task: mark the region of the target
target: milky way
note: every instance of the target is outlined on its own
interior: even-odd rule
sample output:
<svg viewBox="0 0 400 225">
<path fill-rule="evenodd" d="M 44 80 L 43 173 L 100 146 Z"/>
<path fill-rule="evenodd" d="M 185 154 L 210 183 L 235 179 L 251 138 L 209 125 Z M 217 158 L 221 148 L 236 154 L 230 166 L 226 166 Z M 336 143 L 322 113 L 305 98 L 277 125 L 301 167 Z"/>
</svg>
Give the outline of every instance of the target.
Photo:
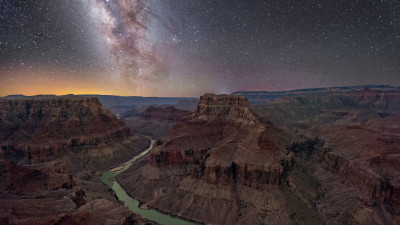
<svg viewBox="0 0 400 225">
<path fill-rule="evenodd" d="M 66 0 L 0 0 L 0 86 L 0 95 L 14 94 L 65 93 L 91 93 L 125 95 L 168 96 L 197 96 L 205 92 L 226 93 L 235 91 L 268 90 L 282 90 L 313 87 L 367 84 L 383 84 L 400 85 L 400 5 L 397 0 L 375 1 L 338 0 L 334 1 L 281 1 L 230 0 L 210 1 L 194 0 L 188 1 L 166 0 Z"/>
<path fill-rule="evenodd" d="M 116 64 L 116 68 L 125 74 L 135 76 L 140 76 L 143 70 L 148 68 L 152 64 L 158 63 L 153 55 L 152 44 L 147 40 L 148 30 L 149 10 L 142 1 L 131 1 L 93 0 L 91 1 L 82 1 L 87 3 L 86 7 L 90 8 L 92 18 L 100 32 L 99 37 L 102 38 L 104 45 L 98 47 L 107 49 L 111 61 Z"/>
</svg>

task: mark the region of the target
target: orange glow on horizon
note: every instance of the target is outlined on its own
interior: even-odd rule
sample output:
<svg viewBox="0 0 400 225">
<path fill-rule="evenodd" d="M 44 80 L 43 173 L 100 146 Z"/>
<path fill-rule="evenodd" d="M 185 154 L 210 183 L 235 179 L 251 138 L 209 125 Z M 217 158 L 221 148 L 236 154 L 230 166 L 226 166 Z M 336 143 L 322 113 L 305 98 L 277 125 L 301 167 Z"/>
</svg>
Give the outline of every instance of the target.
<svg viewBox="0 0 400 225">
<path fill-rule="evenodd" d="M 23 95 L 27 96 L 42 95 L 65 95 L 69 94 L 80 95 L 105 95 L 128 96 L 159 97 L 192 97 L 199 96 L 204 93 L 200 88 L 205 86 L 205 80 L 200 76 L 194 80 L 181 79 L 177 80 L 151 80 L 144 77 L 133 77 L 113 75 L 105 71 L 96 70 L 80 74 L 76 73 L 72 74 L 67 70 L 58 68 L 58 69 L 42 67 L 38 68 L 15 68 L 11 71 L 2 71 L 0 68 L 0 97 L 11 95 Z"/>
<path fill-rule="evenodd" d="M 15 95 L 19 94 L 28 96 L 37 95 L 64 95 L 68 94 L 81 95 L 85 94 L 106 95 L 133 96 L 141 95 L 120 82 L 112 82 L 106 79 L 96 79 L 95 77 L 83 78 L 82 77 L 78 78 L 69 76 L 53 76 L 50 74 L 45 74 L 39 71 L 33 72 L 19 71 L 18 73 L 4 72 L 3 70 L 0 80 L 0 96 Z"/>
</svg>

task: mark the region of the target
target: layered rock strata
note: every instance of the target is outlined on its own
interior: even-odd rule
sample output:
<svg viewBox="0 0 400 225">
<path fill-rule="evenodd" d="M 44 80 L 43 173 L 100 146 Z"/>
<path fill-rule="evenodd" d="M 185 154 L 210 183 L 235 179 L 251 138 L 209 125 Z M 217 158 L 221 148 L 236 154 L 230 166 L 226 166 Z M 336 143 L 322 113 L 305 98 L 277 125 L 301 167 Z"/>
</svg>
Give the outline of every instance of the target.
<svg viewBox="0 0 400 225">
<path fill-rule="evenodd" d="M 192 115 L 185 117 L 169 131 L 167 136 L 157 141 L 157 145 L 151 152 L 150 156 L 141 160 L 126 172 L 117 177 L 121 184 L 130 195 L 144 202 L 150 207 L 154 207 L 165 212 L 204 223 L 229 224 L 244 223 L 257 224 L 269 221 L 282 221 L 289 220 L 290 215 L 284 212 L 265 213 L 276 207 L 284 207 L 286 201 L 285 197 L 273 201 L 275 197 L 282 195 L 278 190 L 293 163 L 291 155 L 287 155 L 284 149 L 285 137 L 281 131 L 268 122 L 262 122 L 254 113 L 244 96 L 206 94 L 201 97 L 197 107 Z"/>
<path fill-rule="evenodd" d="M 32 162 L 42 162 L 53 159 L 70 151 L 110 146 L 130 136 L 130 130 L 126 126 L 107 110 L 103 108 L 97 98 L 73 98 L 56 97 L 52 98 L 14 99 L 0 99 L 0 145 L 5 158 L 17 162 L 22 159 Z"/>
<path fill-rule="evenodd" d="M 12 99 L 0 99 L 0 224 L 130 224 L 134 223 L 143 224 L 150 222 L 141 219 L 127 208 L 121 205 L 108 191 L 99 179 L 97 172 L 119 164 L 125 162 L 145 149 L 149 143 L 148 139 L 133 132 L 100 104 L 96 98 L 85 98 L 49 97 L 47 98 Z"/>
<path fill-rule="evenodd" d="M 271 125 L 262 124 L 250 110 L 247 99 L 241 96 L 220 95 L 206 94 L 201 97 L 195 112 L 192 116 L 184 119 L 169 132 L 168 136 L 160 140 L 161 145 L 157 146 L 151 153 L 150 164 L 159 168 L 172 166 L 194 164 L 197 168 L 190 174 L 194 177 L 215 184 L 219 183 L 228 184 L 235 182 L 257 187 L 266 184 L 280 184 L 285 169 L 281 163 L 279 147 L 273 140 L 273 134 L 278 130 Z"/>
</svg>

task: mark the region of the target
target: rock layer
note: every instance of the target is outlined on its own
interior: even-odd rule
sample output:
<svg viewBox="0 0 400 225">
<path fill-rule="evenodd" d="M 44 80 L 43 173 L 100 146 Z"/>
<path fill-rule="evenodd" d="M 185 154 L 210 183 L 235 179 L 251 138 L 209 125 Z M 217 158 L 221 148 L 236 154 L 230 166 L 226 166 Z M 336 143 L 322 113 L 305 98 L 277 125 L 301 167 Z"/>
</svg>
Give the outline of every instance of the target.
<svg viewBox="0 0 400 225">
<path fill-rule="evenodd" d="M 184 118 L 163 138 L 157 141 L 157 145 L 148 157 L 141 160 L 127 171 L 117 177 L 120 183 L 131 196 L 145 202 L 148 206 L 206 224 L 399 224 L 399 187 L 400 175 L 399 146 L 400 96 L 397 89 L 383 90 L 343 90 L 339 89 L 335 90 L 302 91 L 299 96 L 290 93 L 267 104 L 250 107 L 244 97 L 218 96 L 210 94 L 201 97 L 193 115 Z"/>
<path fill-rule="evenodd" d="M 197 168 L 192 172 L 192 176 L 214 184 L 220 183 L 227 184 L 238 182 L 244 184 L 257 187 L 264 184 L 280 184 L 285 169 L 281 166 L 281 151 L 272 138 L 275 133 L 280 133 L 273 126 L 260 123 L 256 117 L 250 110 L 246 98 L 241 96 L 205 94 L 201 97 L 197 109 L 191 117 L 185 118 L 169 132 L 168 136 L 160 140 L 161 144 L 152 151 L 150 158 L 150 164 L 157 167 L 167 167 L 177 165 L 183 165 L 194 164 Z"/>
<path fill-rule="evenodd" d="M 53 159 L 70 151 L 78 151 L 84 149 L 109 146 L 130 136 L 130 130 L 126 126 L 107 110 L 103 108 L 97 98 L 56 98 L 10 99 L 0 99 L 0 145 L 5 158 L 17 162 L 22 159 L 33 162 L 41 162 Z"/>
<path fill-rule="evenodd" d="M 351 223 L 366 224 L 396 224 L 399 219 L 400 155 L 398 141 L 400 134 L 400 96 L 398 88 L 388 90 L 364 89 L 353 91 L 337 91 L 333 93 L 317 92 L 291 96 L 276 99 L 272 102 L 264 105 L 257 105 L 255 109 L 259 115 L 267 117 L 285 131 L 300 139 L 317 136 L 325 142 L 323 150 L 304 160 L 296 152 L 295 157 L 296 164 L 295 170 L 289 174 L 288 179 L 293 181 L 291 187 L 303 196 L 310 205 L 314 205 L 329 223 L 335 222 L 345 224 Z"/>
<path fill-rule="evenodd" d="M 284 149 L 285 137 L 282 132 L 270 123 L 261 121 L 253 112 L 245 97 L 230 95 L 222 95 L 206 94 L 200 98 L 199 104 L 192 115 L 185 117 L 169 131 L 167 136 L 159 140 L 149 156 L 140 161 L 117 178 L 130 195 L 142 201 L 147 202 L 148 206 L 157 208 L 166 212 L 204 223 L 226 224 L 245 223 L 262 223 L 282 217 L 279 221 L 284 221 L 290 217 L 286 212 L 274 212 L 267 216 L 266 212 L 277 206 L 284 207 L 286 199 L 275 200 L 275 205 L 264 204 L 281 195 L 277 190 L 283 181 L 293 162 L 291 156 L 286 154 Z"/>
<path fill-rule="evenodd" d="M 118 203 L 99 179 L 99 175 L 95 172 L 123 163 L 148 147 L 149 140 L 133 132 L 101 105 L 97 98 L 81 98 L 50 97 L 46 98 L 12 99 L 0 99 L 0 224 L 130 224 L 134 223 L 143 224 L 150 222 L 142 219 L 135 215 L 127 208 Z"/>
</svg>

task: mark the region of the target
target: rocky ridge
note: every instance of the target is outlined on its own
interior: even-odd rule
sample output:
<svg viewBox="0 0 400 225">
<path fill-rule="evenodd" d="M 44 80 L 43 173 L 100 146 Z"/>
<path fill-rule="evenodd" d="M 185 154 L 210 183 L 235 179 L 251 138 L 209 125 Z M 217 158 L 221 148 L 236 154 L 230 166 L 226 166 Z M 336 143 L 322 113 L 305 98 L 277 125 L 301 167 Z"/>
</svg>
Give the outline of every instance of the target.
<svg viewBox="0 0 400 225">
<path fill-rule="evenodd" d="M 246 98 L 241 96 L 205 94 L 201 97 L 197 107 L 192 115 L 185 117 L 169 132 L 167 136 L 157 141 L 157 145 L 151 152 L 150 156 L 141 160 L 127 171 L 117 177 L 118 181 L 131 196 L 145 202 L 147 206 L 156 208 L 162 211 L 203 223 L 229 224 L 252 223 L 263 223 L 267 221 L 286 221 L 291 216 L 283 212 L 264 213 L 277 206 L 285 207 L 285 198 L 271 200 L 282 195 L 277 190 L 284 180 L 293 163 L 291 155 L 287 155 L 284 148 L 285 138 L 282 132 L 270 123 L 260 120 L 252 110 Z M 272 200 L 275 204 L 265 204 Z"/>
<path fill-rule="evenodd" d="M 134 133 L 106 109 L 101 104 L 96 98 L 40 97 L 42 98 L 6 99 L 0 99 L 0 199 L 0 224 L 130 224 L 134 222 L 141 224 L 149 222 L 141 219 L 127 208 L 119 204 L 100 181 L 97 172 L 126 161 L 146 148 L 150 141 L 140 135 Z"/>
<path fill-rule="evenodd" d="M 70 151 L 76 151 L 93 148 L 106 147 L 125 139 L 130 136 L 130 130 L 126 126 L 107 110 L 103 108 L 97 98 L 73 98 L 53 97 L 55 98 L 14 99 L 10 100 L 4 99 L 0 99 L 0 145 L 5 158 L 17 162 L 24 159 L 30 162 L 42 162 L 56 158 Z"/>
<path fill-rule="evenodd" d="M 161 139 L 158 143 L 164 143 L 154 149 L 150 157 L 150 164 L 157 167 L 163 167 L 192 164 L 196 165 L 196 169 L 191 173 L 192 176 L 214 184 L 219 183 L 227 184 L 237 182 L 252 186 L 259 186 L 265 184 L 280 184 L 285 169 L 281 164 L 282 159 L 285 165 L 291 164 L 282 158 L 277 144 L 273 141 L 271 133 L 278 132 L 272 125 L 261 124 L 255 115 L 251 112 L 246 97 L 206 94 L 201 97 L 197 108 L 191 117 L 185 118 L 170 131 L 167 137 Z"/>
<path fill-rule="evenodd" d="M 258 105 L 254 108 L 260 116 L 267 117 L 280 128 L 294 137 L 293 142 L 300 140 L 304 141 L 306 137 L 313 137 L 318 136 L 324 143 L 322 151 L 313 151 L 315 153 L 302 159 L 302 154 L 294 153 L 296 165 L 288 176 L 292 190 L 299 189 L 303 200 L 313 205 L 328 223 L 393 224 L 399 221 L 399 192 L 400 182 L 399 157 L 400 151 L 398 147 L 400 116 L 399 110 L 400 96 L 398 90 L 391 89 L 387 90 L 362 89 L 354 91 L 344 91 L 332 94 L 314 93 L 310 92 L 308 95 L 277 98 L 272 102 L 262 105 Z"/>
<path fill-rule="evenodd" d="M 198 105 L 192 115 L 185 117 L 170 130 L 168 135 L 158 140 L 157 145 L 148 157 L 144 158 L 117 178 L 128 194 L 144 202 L 146 206 L 202 223 L 219 224 L 399 224 L 399 151 L 398 147 L 399 125 L 399 93 L 392 88 L 388 90 L 372 89 L 342 90 L 340 88 L 329 93 L 325 90 L 313 91 L 300 91 L 301 96 L 290 96 L 286 95 L 264 105 L 258 103 L 251 108 L 244 96 L 219 95 L 207 94 L 201 97 Z"/>
</svg>

